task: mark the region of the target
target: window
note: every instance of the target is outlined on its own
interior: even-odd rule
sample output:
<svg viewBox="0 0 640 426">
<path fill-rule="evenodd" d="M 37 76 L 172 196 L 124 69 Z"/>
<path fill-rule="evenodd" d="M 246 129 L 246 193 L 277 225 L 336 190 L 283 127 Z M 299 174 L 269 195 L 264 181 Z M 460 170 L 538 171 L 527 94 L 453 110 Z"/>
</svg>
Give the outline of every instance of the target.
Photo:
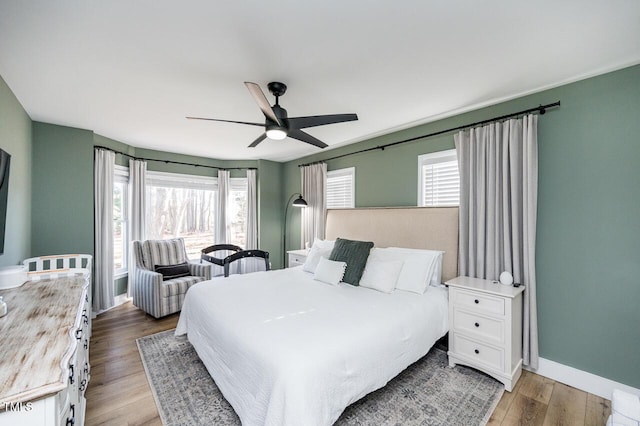
<svg viewBox="0 0 640 426">
<path fill-rule="evenodd" d="M 459 205 L 459 200 L 460 184 L 457 158 L 455 149 L 422 155 L 418 156 L 419 172 L 418 206 L 455 206 Z"/>
<path fill-rule="evenodd" d="M 229 243 L 246 248 L 246 238 L 248 211 L 248 183 L 246 178 L 230 178 L 230 185 L 229 196 L 228 217 L 230 221 L 228 232 L 228 237 Z"/>
<path fill-rule="evenodd" d="M 201 250 L 215 243 L 215 225 L 217 205 L 218 178 L 160 172 L 147 172 L 147 239 L 184 238 L 187 254 L 190 259 L 199 259 Z M 247 203 L 247 178 L 242 178 L 230 178 L 229 202 L 227 213 L 230 221 L 227 225 L 229 242 L 244 247 L 246 239 Z"/>
<path fill-rule="evenodd" d="M 355 168 L 351 167 L 327 172 L 326 191 L 326 208 L 330 209 L 345 208 L 354 208 L 355 181 Z"/>
<path fill-rule="evenodd" d="M 166 239 L 180 237 L 184 238 L 186 251 L 189 258 L 199 258 L 200 250 L 214 243 L 215 217 L 216 204 L 217 182 L 216 178 L 157 172 L 147 172 L 147 224 L 146 235 L 147 239 Z"/>
<path fill-rule="evenodd" d="M 128 262 L 128 185 L 129 175 L 127 167 L 115 166 L 113 193 L 113 247 L 114 269 L 114 277 L 118 278 L 127 274 Z"/>
</svg>

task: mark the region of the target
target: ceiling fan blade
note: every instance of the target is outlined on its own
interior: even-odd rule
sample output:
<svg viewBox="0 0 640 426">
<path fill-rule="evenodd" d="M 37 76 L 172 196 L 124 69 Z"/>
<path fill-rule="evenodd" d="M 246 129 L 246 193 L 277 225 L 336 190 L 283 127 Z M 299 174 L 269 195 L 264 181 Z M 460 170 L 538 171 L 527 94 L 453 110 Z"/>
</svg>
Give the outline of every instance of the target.
<svg viewBox="0 0 640 426">
<path fill-rule="evenodd" d="M 321 148 L 326 148 L 328 145 L 314 137 L 309 134 L 297 129 L 290 129 L 288 133 L 289 137 L 296 139 Z"/>
<path fill-rule="evenodd" d="M 267 137 L 266 134 L 267 133 L 264 133 L 260 136 L 249 145 L 248 147 L 252 148 L 255 147 Z"/>
<path fill-rule="evenodd" d="M 331 115 L 324 115 L 316 116 L 298 117 L 288 118 L 289 127 L 292 129 L 300 129 L 331 124 L 352 121 L 358 120 L 357 114 L 335 114 Z"/>
<path fill-rule="evenodd" d="M 230 120 L 216 119 L 210 118 L 196 117 L 192 117 L 188 116 L 187 119 L 198 120 L 205 120 L 210 121 L 223 122 L 241 124 L 257 126 L 264 126 L 264 123 L 259 123 L 247 122 Z"/>
<path fill-rule="evenodd" d="M 246 82 L 244 83 L 250 92 L 255 101 L 265 116 L 276 123 L 280 126 L 282 126 L 281 122 L 276 115 L 264 94 L 258 84 L 250 82 Z"/>
</svg>

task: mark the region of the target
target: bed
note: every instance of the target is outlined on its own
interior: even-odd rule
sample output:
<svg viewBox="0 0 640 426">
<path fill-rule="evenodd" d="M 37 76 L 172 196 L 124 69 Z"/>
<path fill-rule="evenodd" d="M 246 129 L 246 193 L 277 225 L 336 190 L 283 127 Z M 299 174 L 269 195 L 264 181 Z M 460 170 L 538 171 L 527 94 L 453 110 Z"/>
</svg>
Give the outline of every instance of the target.
<svg viewBox="0 0 640 426">
<path fill-rule="evenodd" d="M 347 406 L 380 387 L 427 353 L 434 343 L 447 332 L 447 294 L 444 288 L 430 287 L 423 295 L 399 290 L 389 294 L 343 283 L 333 286 L 313 279 L 314 275 L 299 267 L 235 276 L 200 283 L 191 287 L 186 297 L 176 331 L 177 335 L 186 335 L 223 394 L 233 407 L 244 425 L 331 425 Z M 350 210 L 354 216 L 337 218 L 329 211 L 327 221 L 327 237 L 362 238 L 358 233 L 365 231 L 378 246 L 401 246 L 417 248 L 431 248 L 447 251 L 442 262 L 442 279 L 446 280 L 455 274 L 451 257 L 457 252 L 457 209 L 395 209 L 390 216 L 387 208 L 362 211 Z M 426 226 L 413 226 L 414 230 L 403 237 L 403 231 L 391 232 L 388 226 L 372 220 L 371 216 L 380 216 L 383 222 L 390 219 L 398 227 L 398 218 L 408 213 L 439 222 Z M 342 227 L 352 221 L 362 223 L 362 217 L 368 218 L 370 228 Z M 404 241 L 393 241 L 393 236 L 402 237 Z M 416 233 L 416 228 L 426 228 Z M 342 217 L 345 211 L 337 211 Z"/>
</svg>

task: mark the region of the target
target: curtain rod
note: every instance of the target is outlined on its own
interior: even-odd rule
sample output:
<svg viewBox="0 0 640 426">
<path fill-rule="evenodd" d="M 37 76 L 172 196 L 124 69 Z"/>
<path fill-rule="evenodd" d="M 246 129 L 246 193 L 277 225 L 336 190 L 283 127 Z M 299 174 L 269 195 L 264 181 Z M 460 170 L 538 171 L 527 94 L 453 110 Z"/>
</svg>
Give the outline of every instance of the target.
<svg viewBox="0 0 640 426">
<path fill-rule="evenodd" d="M 254 167 L 220 167 L 200 164 L 192 163 L 181 162 L 169 160 L 162 160 L 146 158 L 133 156 L 129 154 L 108 147 L 96 145 L 93 149 L 102 149 L 110 151 L 130 158 L 135 160 L 144 161 L 150 161 L 159 162 L 184 165 L 197 167 L 201 167 L 214 169 L 221 170 L 258 170 Z"/>
<path fill-rule="evenodd" d="M 332 157 L 322 160 L 298 165 L 298 167 L 302 167 L 314 164 L 322 163 L 328 161 L 341 158 L 352 155 L 377 150 L 384 150 L 385 148 L 406 143 L 447 133 L 501 120 L 537 111 L 541 115 L 545 114 L 546 109 L 558 106 L 560 106 L 560 101 L 556 101 L 556 102 L 513 113 L 481 121 L 460 126 L 439 131 L 394 142 L 364 149 Z"/>
</svg>

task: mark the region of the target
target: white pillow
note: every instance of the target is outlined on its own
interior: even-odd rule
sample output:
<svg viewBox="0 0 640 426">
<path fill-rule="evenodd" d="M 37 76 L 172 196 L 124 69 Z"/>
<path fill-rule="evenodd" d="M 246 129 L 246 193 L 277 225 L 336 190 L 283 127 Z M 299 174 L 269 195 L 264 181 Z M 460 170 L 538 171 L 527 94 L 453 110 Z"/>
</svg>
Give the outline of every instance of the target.
<svg viewBox="0 0 640 426">
<path fill-rule="evenodd" d="M 403 265 L 403 261 L 398 260 L 394 261 L 383 261 L 375 259 L 368 259 L 368 260 L 359 284 L 362 287 L 370 288 L 385 293 L 390 293 L 394 291 L 395 287 Z"/>
<path fill-rule="evenodd" d="M 403 262 L 403 267 L 396 286 L 398 290 L 410 291 L 419 294 L 423 294 L 428 288 L 429 284 L 428 277 L 432 266 L 421 260 L 412 259 Z"/>
<path fill-rule="evenodd" d="M 367 260 L 367 262 L 372 261 L 387 261 L 394 260 L 389 257 L 388 252 L 384 251 L 387 249 L 377 247 L 373 247 L 370 251 L 369 256 Z"/>
<path fill-rule="evenodd" d="M 324 249 L 333 249 L 333 248 L 335 244 L 335 240 L 323 240 L 316 238 L 315 237 L 312 247 L 316 247 Z"/>
<path fill-rule="evenodd" d="M 329 284 L 333 285 L 337 285 L 342 279 L 344 275 L 346 268 L 347 264 L 344 262 L 333 261 L 326 259 L 328 258 L 320 257 L 319 262 L 314 274 L 314 280 L 320 281 Z"/>
<path fill-rule="evenodd" d="M 396 285 L 396 289 L 422 294 L 427 290 L 429 285 L 440 285 L 441 273 L 442 251 L 391 247 L 389 248 L 382 248 L 376 253 L 376 257 L 388 260 L 403 260 L 403 266 Z"/>
<path fill-rule="evenodd" d="M 303 271 L 314 273 L 316 269 L 321 258 L 329 258 L 332 248 L 323 248 L 314 244 L 314 245 L 309 252 L 303 265 Z"/>
<path fill-rule="evenodd" d="M 442 268 L 443 256 L 444 252 L 440 252 L 439 256 L 436 257 L 434 270 L 430 282 L 430 286 L 439 287 L 443 287 L 442 280 Z"/>
</svg>

